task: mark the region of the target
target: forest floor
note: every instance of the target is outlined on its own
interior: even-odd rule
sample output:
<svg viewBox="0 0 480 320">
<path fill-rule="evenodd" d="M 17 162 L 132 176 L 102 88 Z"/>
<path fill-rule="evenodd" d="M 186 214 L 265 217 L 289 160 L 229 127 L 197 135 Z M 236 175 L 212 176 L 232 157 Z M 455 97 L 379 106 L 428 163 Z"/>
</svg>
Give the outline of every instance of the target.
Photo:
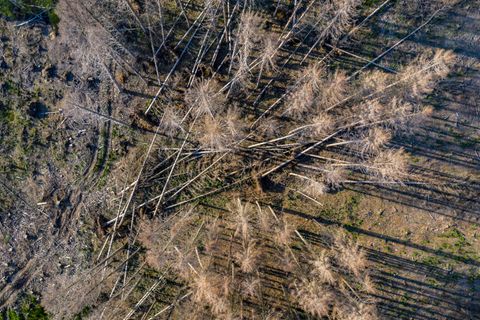
<svg viewBox="0 0 480 320">
<path fill-rule="evenodd" d="M 404 148 L 411 154 L 415 174 L 432 183 L 424 185 L 391 186 L 375 187 L 356 186 L 319 200 L 324 203 L 317 214 L 301 206 L 293 208 L 297 211 L 305 213 L 323 223 L 339 224 L 357 236 L 378 268 L 377 280 L 379 284 L 378 297 L 381 301 L 381 309 L 393 319 L 480 319 L 480 200 L 480 107 L 478 103 L 480 92 L 480 1 L 462 1 L 396 48 L 394 53 L 380 60 L 382 64 L 394 68 L 396 62 L 409 53 L 438 48 L 453 50 L 457 58 L 457 62 L 447 79 L 438 86 L 430 99 L 434 109 L 432 116 L 409 134 L 397 137 L 393 143 Z M 352 52 L 370 59 L 377 56 L 415 29 L 415 25 L 408 19 L 408 10 L 400 2 L 384 11 L 371 22 L 371 32 L 382 35 L 383 43 L 371 43 L 367 46 L 370 32 L 357 37 L 361 51 Z M 379 37 L 370 37 L 377 42 Z M 462 186 L 453 188 L 453 183 Z"/>
<path fill-rule="evenodd" d="M 411 36 L 391 53 L 377 62 L 393 69 L 406 56 L 435 48 L 454 50 L 456 63 L 447 79 L 440 84 L 429 99 L 435 110 L 429 119 L 407 134 L 397 137 L 392 143 L 407 150 L 411 155 L 414 174 L 427 184 L 396 186 L 378 186 L 352 185 L 334 194 L 328 194 L 317 198 L 321 206 L 291 192 L 277 194 L 267 191 L 263 196 L 253 195 L 261 204 L 276 204 L 276 208 L 296 218 L 311 229 L 311 225 L 317 223 L 330 228 L 342 228 L 354 235 L 366 250 L 377 271 L 374 278 L 378 286 L 377 298 L 384 317 L 394 319 L 480 319 L 480 200 L 480 107 L 477 102 L 480 97 L 480 38 L 477 31 L 480 27 L 480 1 L 463 1 L 435 19 L 423 29 Z M 368 23 L 369 31 L 355 37 L 354 48 L 348 47 L 349 52 L 372 60 L 409 34 L 420 24 L 409 16 L 418 13 L 407 11 L 400 1 L 385 10 Z M 219 194 L 218 199 L 205 201 L 206 208 L 219 207 L 235 194 Z M 341 54 L 337 59 L 351 61 L 353 70 L 364 65 Z"/>
<path fill-rule="evenodd" d="M 414 171 L 426 184 L 395 186 L 376 186 L 354 185 L 335 193 L 322 196 L 318 199 L 323 205 L 311 203 L 289 192 L 266 191 L 253 195 L 258 202 L 276 206 L 304 224 L 318 224 L 323 228 L 343 228 L 357 238 L 375 266 L 374 278 L 378 289 L 374 296 L 384 317 L 391 319 L 480 319 L 480 149 L 480 22 L 480 0 L 461 2 L 438 17 L 378 62 L 394 69 L 405 56 L 434 48 L 452 49 L 458 59 L 448 78 L 436 88 L 429 101 L 434 107 L 434 112 L 428 120 L 410 133 L 397 137 L 392 143 L 410 152 Z M 127 125 L 115 125 L 110 121 L 70 117 L 59 111 L 67 109 L 65 96 L 75 81 L 75 66 L 69 63 L 69 58 L 61 38 L 52 36 L 44 25 L 15 28 L 8 22 L 0 21 L 0 153 L 0 254 L 2 258 L 0 269 L 0 308 L 16 299 L 20 288 L 28 287 L 34 292 L 40 291 L 50 276 L 76 263 L 81 263 L 98 251 L 104 237 L 103 218 L 82 209 L 109 196 L 103 190 L 111 184 L 110 168 L 122 160 L 129 148 L 140 145 L 144 149 L 151 128 L 140 119 L 125 115 L 118 105 L 100 107 L 97 111 L 107 116 L 125 120 Z M 356 37 L 350 52 L 372 59 L 407 35 L 419 25 L 399 0 L 368 22 L 368 28 Z M 239 191 L 227 191 L 200 201 L 200 207 L 207 211 L 222 206 Z M 127 102 L 145 107 L 145 97 L 133 96 Z M 101 92 L 106 102 L 114 92 Z M 362 67 L 360 63 L 352 61 L 352 68 Z M 241 194 L 255 193 L 249 189 Z M 340 55 L 338 59 L 350 59 Z"/>
</svg>

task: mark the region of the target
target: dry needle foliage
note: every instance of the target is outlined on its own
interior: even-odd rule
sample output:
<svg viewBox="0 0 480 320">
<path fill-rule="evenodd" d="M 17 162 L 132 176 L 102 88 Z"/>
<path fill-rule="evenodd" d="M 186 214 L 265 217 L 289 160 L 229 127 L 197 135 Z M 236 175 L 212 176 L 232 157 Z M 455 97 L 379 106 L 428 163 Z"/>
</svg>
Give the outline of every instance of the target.
<svg viewBox="0 0 480 320">
<path fill-rule="evenodd" d="M 347 30 L 350 26 L 356 13 L 356 9 L 360 5 L 361 1 L 355 0 L 342 0 L 334 2 L 324 1 L 320 1 L 314 5 L 314 7 L 310 10 L 305 18 L 304 23 L 308 26 L 313 28 L 317 32 L 316 39 L 317 45 L 320 45 L 325 39 L 332 38 L 335 40 Z"/>
<path fill-rule="evenodd" d="M 184 319 L 286 318 L 296 312 L 304 316 L 333 319 L 377 319 L 376 309 L 368 294 L 375 289 L 364 251 L 344 234 L 318 236 L 327 239 L 323 245 L 304 239 L 293 218 L 263 204 L 232 200 L 221 215 L 209 199 L 210 195 L 232 188 L 248 193 L 252 179 L 259 194 L 268 193 L 269 188 L 299 194 L 310 202 L 321 203 L 318 199 L 349 184 L 404 184 L 415 180 L 409 169 L 409 154 L 390 143 L 399 134 L 406 134 L 433 111 L 424 98 L 434 92 L 437 83 L 446 77 L 454 60 L 452 53 L 444 50 L 426 51 L 412 59 L 403 59 L 396 71 L 369 61 L 362 67 L 343 65 L 335 46 L 347 49 L 348 37 L 359 23 L 357 15 L 362 4 L 360 0 L 318 1 L 294 1 L 288 8 L 279 1 L 266 5 L 250 1 L 227 2 L 214 0 L 186 4 L 182 1 L 89 0 L 84 2 L 67 1 L 60 6 L 70 6 L 70 14 L 61 21 L 77 21 L 65 34 L 79 41 L 73 56 L 82 67 L 82 85 L 70 97 L 97 121 L 102 114 L 91 112 L 97 106 L 93 88 L 88 90 L 89 76 L 111 84 L 107 104 L 116 99 L 126 105 L 137 96 L 149 98 L 127 111 L 148 133 L 135 152 L 124 158 L 113 169 L 123 187 L 115 188 L 115 199 L 120 202 L 116 218 L 105 212 L 114 223 L 104 223 L 110 242 L 107 251 L 115 247 L 113 239 L 122 239 L 120 254 L 124 260 L 122 288 L 113 288 L 109 296 L 121 295 L 125 320 L 136 317 L 146 319 L 165 316 Z M 59 315 L 70 315 L 79 309 L 68 300 L 56 309 L 53 292 L 44 299 L 46 308 Z M 186 205 L 200 202 L 211 209 L 207 215 L 200 215 L 198 209 Z M 86 295 L 80 305 L 95 304 L 96 295 Z M 88 286 L 99 284 L 95 272 Z M 52 291 L 68 293 L 68 289 L 61 286 Z M 275 6 L 275 14 L 267 11 Z"/>
<path fill-rule="evenodd" d="M 55 277 L 47 286 L 42 294 L 41 304 L 53 317 L 53 319 L 70 319 L 78 315 L 85 308 L 93 308 L 101 303 L 100 298 L 101 294 L 107 294 L 113 286 L 118 273 L 110 267 L 88 270 L 87 272 L 71 274 L 66 273 Z"/>
<path fill-rule="evenodd" d="M 350 319 L 349 315 L 355 314 L 358 319 L 376 319 L 375 306 L 367 295 L 374 290 L 374 285 L 369 275 L 368 264 L 364 251 L 343 233 L 332 235 L 322 235 L 332 240 L 325 246 L 308 243 L 301 235 L 287 216 L 280 216 L 271 209 L 250 204 L 237 199 L 229 204 L 227 213 L 213 220 L 207 221 L 198 233 L 197 239 L 181 250 L 175 246 L 178 255 L 173 269 L 183 281 L 186 287 L 182 292 L 190 294 L 175 309 L 174 313 L 178 316 L 185 315 L 182 310 L 203 310 L 197 315 L 199 319 L 217 318 L 222 319 L 234 319 L 243 314 L 253 318 L 260 317 L 267 311 L 272 315 L 288 314 L 288 309 L 293 307 L 307 314 L 318 317 L 328 316 L 334 319 Z M 147 261 L 169 261 L 169 254 L 163 250 L 158 250 L 156 235 L 149 227 L 143 225 L 140 239 L 147 248 L 150 256 Z M 182 222 L 182 218 L 176 218 L 184 234 L 196 234 L 194 224 L 189 227 Z M 161 272 L 166 268 L 165 264 L 149 263 Z M 283 303 L 276 303 L 281 296 L 285 299 Z M 277 270 L 275 276 L 268 270 Z M 163 229 L 159 234 L 167 232 Z"/>
</svg>

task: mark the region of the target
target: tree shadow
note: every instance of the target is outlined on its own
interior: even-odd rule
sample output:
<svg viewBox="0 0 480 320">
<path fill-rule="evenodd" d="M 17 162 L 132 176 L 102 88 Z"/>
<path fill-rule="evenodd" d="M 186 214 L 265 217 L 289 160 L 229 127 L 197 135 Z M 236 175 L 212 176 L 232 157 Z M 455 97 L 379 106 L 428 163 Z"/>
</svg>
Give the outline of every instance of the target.
<svg viewBox="0 0 480 320">
<path fill-rule="evenodd" d="M 370 248 L 362 247 L 372 265 L 372 277 L 376 285 L 377 291 L 370 296 L 376 300 L 378 308 L 383 316 L 389 319 L 479 319 L 480 313 L 480 295 L 476 287 L 480 286 L 479 280 L 473 279 L 467 274 L 441 268 L 431 263 L 420 262 Z M 478 267 L 479 263 L 474 260 L 466 259 L 407 241 L 364 230 L 356 227 L 341 225 L 335 222 L 319 218 L 312 217 L 307 214 L 295 211 L 283 209 L 285 213 L 304 217 L 325 225 L 335 224 L 351 232 L 381 239 L 387 242 L 394 242 L 412 248 L 458 261 Z M 299 230 L 303 237 L 311 243 L 323 246 L 330 246 L 331 240 L 325 236 L 304 230 Z"/>
</svg>

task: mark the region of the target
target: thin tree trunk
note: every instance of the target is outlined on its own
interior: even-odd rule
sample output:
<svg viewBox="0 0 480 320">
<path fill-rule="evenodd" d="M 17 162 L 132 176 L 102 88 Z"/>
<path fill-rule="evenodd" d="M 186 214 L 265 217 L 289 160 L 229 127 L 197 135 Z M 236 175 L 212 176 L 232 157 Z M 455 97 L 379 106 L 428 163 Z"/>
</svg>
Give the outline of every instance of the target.
<svg viewBox="0 0 480 320">
<path fill-rule="evenodd" d="M 147 31 L 142 22 L 140 18 L 135 11 L 131 5 L 129 1 L 130 0 L 124 0 L 124 1 L 127 5 L 130 11 L 135 18 L 135 19 L 138 23 L 145 35 L 146 33 L 147 35 Z"/>
<path fill-rule="evenodd" d="M 150 110 L 151 108 L 158 98 L 161 93 L 165 87 L 168 81 L 177 67 L 184 55 L 187 51 L 195 36 L 195 35 L 199 28 L 197 28 L 186 45 L 181 54 L 170 71 L 159 89 L 149 105 L 145 113 L 146 115 Z"/>
<path fill-rule="evenodd" d="M 162 191 L 155 207 L 155 209 L 152 216 L 156 216 L 156 214 L 158 210 L 164 195 L 167 187 L 170 181 L 170 179 L 175 168 L 182 151 L 186 143 L 196 121 L 197 117 L 195 117 L 188 132 L 187 133 L 183 142 L 171 167 L 171 169 L 164 184 Z"/>
<path fill-rule="evenodd" d="M 325 138 L 317 142 L 311 146 L 304 150 L 299 153 L 292 158 L 272 168 L 262 175 L 262 177 L 266 177 L 268 175 L 282 168 L 303 155 L 314 149 L 320 145 L 322 144 L 341 132 L 343 130 L 338 130 Z"/>
<path fill-rule="evenodd" d="M 160 22 L 161 33 L 162 39 L 162 43 L 165 42 L 164 26 L 164 22 L 161 3 L 160 1 L 162 0 L 157 0 L 157 4 Z"/>
<path fill-rule="evenodd" d="M 190 25 L 189 21 L 182 4 L 181 0 L 175 0 L 176 4 L 180 9 L 181 11 L 181 15 L 183 15 L 185 19 L 185 20 L 188 27 Z"/>
<path fill-rule="evenodd" d="M 387 50 L 385 51 L 360 69 L 351 75 L 347 80 L 351 79 L 377 61 L 394 49 L 420 30 L 432 21 L 436 16 L 439 12 L 445 8 L 445 6 L 442 6 L 441 8 L 437 10 L 422 24 L 406 36 L 400 40 Z"/>
</svg>

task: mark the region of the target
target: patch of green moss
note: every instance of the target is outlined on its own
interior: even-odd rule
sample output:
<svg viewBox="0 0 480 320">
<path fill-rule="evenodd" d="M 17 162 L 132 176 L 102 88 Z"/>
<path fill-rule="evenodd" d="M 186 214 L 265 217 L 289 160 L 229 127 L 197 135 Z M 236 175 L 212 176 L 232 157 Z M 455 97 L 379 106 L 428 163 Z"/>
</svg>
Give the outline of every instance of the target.
<svg viewBox="0 0 480 320">
<path fill-rule="evenodd" d="M 3 241 L 2 241 L 4 245 L 7 245 L 11 238 L 11 235 L 9 234 L 4 234 L 3 237 Z"/>
<path fill-rule="evenodd" d="M 384 245 L 384 247 L 385 251 L 389 253 L 393 253 L 394 251 L 392 247 L 388 244 Z"/>
<path fill-rule="evenodd" d="M 4 88 L 10 95 L 19 96 L 22 92 L 20 85 L 17 84 L 12 81 L 13 80 L 8 79 L 4 82 L 3 86 Z M 3 0 L 0 0 L 1 1 Z"/>
<path fill-rule="evenodd" d="M 440 284 L 436 279 L 432 278 L 428 278 L 424 281 L 428 284 L 432 286 L 436 287 L 440 286 Z"/>
<path fill-rule="evenodd" d="M 345 204 L 342 209 L 343 212 L 343 216 L 344 214 L 348 220 L 347 224 L 357 227 L 361 226 L 363 222 L 363 220 L 358 217 L 357 212 L 360 201 L 360 195 L 356 194 L 348 198 L 346 203 Z"/>
<path fill-rule="evenodd" d="M 418 251 L 414 251 L 412 254 L 412 258 L 415 260 L 421 256 L 421 253 Z"/>
<path fill-rule="evenodd" d="M 99 141 L 102 141 L 102 148 L 99 150 L 97 160 L 95 166 L 95 171 L 97 172 L 101 172 L 104 168 L 109 155 L 108 156 L 109 146 L 109 138 L 107 129 L 103 128 L 100 130 L 100 134 Z"/>
<path fill-rule="evenodd" d="M 342 223 L 347 226 L 358 227 L 363 224 L 363 220 L 358 215 L 358 207 L 360 203 L 361 199 L 361 195 L 357 194 L 352 194 L 347 197 L 345 201 L 341 206 L 331 207 L 324 208 L 321 212 L 322 217 L 333 219 L 337 221 Z"/>
<path fill-rule="evenodd" d="M 401 298 L 400 303 L 405 304 L 403 305 L 407 305 L 409 302 L 409 301 L 411 298 L 408 293 L 405 293 Z"/>
<path fill-rule="evenodd" d="M 60 21 L 60 20 L 59 16 L 54 12 L 56 11 L 50 10 L 47 15 L 49 23 L 51 24 L 55 31 L 56 33 L 58 30 L 58 25 Z"/>
<path fill-rule="evenodd" d="M 7 0 L 0 0 L 0 14 L 8 18 L 14 18 L 14 12 L 15 8 L 13 3 Z"/>
<path fill-rule="evenodd" d="M 222 208 L 226 208 L 228 203 L 232 200 L 227 197 L 222 194 L 224 193 L 219 193 L 219 194 L 211 196 L 206 197 L 199 200 L 199 202 L 201 205 L 217 207 Z M 222 187 L 221 186 L 220 184 L 218 188 Z"/>
<path fill-rule="evenodd" d="M 465 247 L 470 245 L 467 241 L 464 234 L 462 232 L 455 228 L 451 228 L 439 236 L 443 238 L 454 239 L 454 242 L 452 246 L 462 252 Z"/>
<path fill-rule="evenodd" d="M 367 7 L 377 6 L 381 4 L 380 3 L 384 0 L 364 0 L 363 5 Z"/>
<path fill-rule="evenodd" d="M 0 15 L 12 19 L 27 19 L 34 16 L 39 15 L 43 15 L 45 21 L 51 24 L 55 30 L 57 30 L 60 19 L 54 10 L 57 0 L 18 0 L 14 1 L 6 0 L 0 0 Z"/>
<path fill-rule="evenodd" d="M 103 166 L 103 170 L 99 179 L 99 187 L 101 187 L 105 186 L 107 182 L 107 178 L 112 169 L 114 164 L 118 158 L 118 155 L 114 152 L 110 152 Z M 100 169 L 97 165 L 96 168 L 97 170 L 101 170 Z"/>
<path fill-rule="evenodd" d="M 413 163 L 418 163 L 420 160 L 420 158 L 416 157 L 411 157 L 412 164 Z"/>
<path fill-rule="evenodd" d="M 18 310 L 14 309 L 9 309 L 5 312 L 2 313 L 2 318 L 6 320 L 46 320 L 50 319 L 48 315 L 35 297 L 31 296 L 27 296 L 21 304 L 20 308 Z"/>
<path fill-rule="evenodd" d="M 421 261 L 422 263 L 432 267 L 437 267 L 443 262 L 436 256 L 430 256 L 425 258 Z"/>
<path fill-rule="evenodd" d="M 89 306 L 87 306 L 83 308 L 81 312 L 76 315 L 73 319 L 76 320 L 80 320 L 84 319 L 89 315 L 91 311 L 91 307 Z"/>
</svg>

